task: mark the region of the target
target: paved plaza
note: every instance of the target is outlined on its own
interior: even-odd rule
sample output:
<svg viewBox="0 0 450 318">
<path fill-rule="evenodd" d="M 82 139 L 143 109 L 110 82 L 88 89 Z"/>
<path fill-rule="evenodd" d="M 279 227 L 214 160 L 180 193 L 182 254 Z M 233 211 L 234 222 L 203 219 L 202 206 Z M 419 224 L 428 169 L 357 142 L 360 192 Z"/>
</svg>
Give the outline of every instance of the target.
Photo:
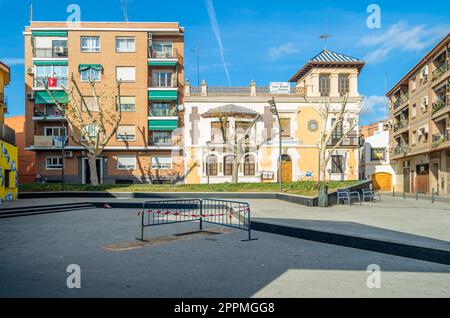
<svg viewBox="0 0 450 318">
<path fill-rule="evenodd" d="M 114 250 L 110 246 L 132 244 L 139 233 L 139 219 L 136 209 L 89 209 L 68 212 L 0 219 L 0 297 L 450 297 L 450 266 L 333 245 L 314 242 L 262 232 L 254 232 L 257 241 L 243 242 L 247 233 L 234 229 L 213 235 L 196 235 L 167 240 L 175 234 L 196 231 L 199 224 L 191 223 L 160 226 L 146 229 L 146 238 L 152 237 L 155 243 L 132 249 Z M 275 200 L 249 200 L 255 219 L 312 220 L 350 222 L 426 237 L 448 243 L 448 234 L 444 230 L 446 219 L 450 213 L 448 205 L 440 203 L 432 206 L 423 201 L 423 210 L 418 206 L 421 202 L 409 202 L 418 209 L 408 209 L 387 198 L 379 203 L 348 207 L 341 206 L 328 209 L 315 209 Z M 78 264 L 81 268 L 81 289 L 68 289 L 66 285 L 68 264 Z M 381 269 L 381 288 L 368 288 L 366 282 L 368 275 L 366 269 L 369 264 L 377 264 Z M 43 199 L 33 200 L 35 205 L 45 204 Z M 427 216 L 436 220 L 432 229 L 432 221 L 424 222 Z M 383 215 L 391 215 L 392 222 L 383 219 Z M 56 199 L 51 202 L 55 204 L 64 199 Z M 401 217 L 406 218 L 409 222 L 400 222 Z M 205 226 L 216 230 L 217 226 Z"/>
</svg>

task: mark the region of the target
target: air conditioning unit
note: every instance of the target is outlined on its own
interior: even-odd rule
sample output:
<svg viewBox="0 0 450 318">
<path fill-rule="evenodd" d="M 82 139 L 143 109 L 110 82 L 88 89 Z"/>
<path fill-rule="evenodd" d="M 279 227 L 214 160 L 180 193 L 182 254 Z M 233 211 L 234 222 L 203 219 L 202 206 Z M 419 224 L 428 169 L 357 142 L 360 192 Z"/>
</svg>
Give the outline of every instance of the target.
<svg viewBox="0 0 450 318">
<path fill-rule="evenodd" d="M 65 151 L 65 158 L 72 158 L 73 156 L 73 151 Z"/>
<path fill-rule="evenodd" d="M 54 52 L 58 54 L 60 54 L 64 53 L 64 47 L 62 46 L 58 46 L 54 47 Z"/>
<path fill-rule="evenodd" d="M 34 73 L 34 68 L 32 67 L 28 67 L 26 71 L 28 73 L 26 74 L 33 75 Z"/>
<path fill-rule="evenodd" d="M 182 105 L 178 105 L 178 110 L 180 111 L 184 111 L 184 105 L 180 104 Z"/>
<path fill-rule="evenodd" d="M 34 93 L 27 93 L 27 99 L 30 100 L 34 100 Z"/>
</svg>

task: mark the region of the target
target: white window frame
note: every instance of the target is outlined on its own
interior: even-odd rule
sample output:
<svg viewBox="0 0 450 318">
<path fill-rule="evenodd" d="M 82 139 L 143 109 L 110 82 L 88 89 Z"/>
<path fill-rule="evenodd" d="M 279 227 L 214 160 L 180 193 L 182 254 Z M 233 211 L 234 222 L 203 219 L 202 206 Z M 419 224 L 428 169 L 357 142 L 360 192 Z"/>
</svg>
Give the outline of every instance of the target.
<svg viewBox="0 0 450 318">
<path fill-rule="evenodd" d="M 93 78 L 93 81 L 96 82 L 100 82 L 101 80 L 101 71 L 94 70 L 93 68 L 90 68 L 86 70 L 80 72 L 80 81 L 83 82 L 89 82 L 89 78 L 92 78 L 92 71 L 98 72 L 98 79 Z M 83 79 L 83 78 L 82 74 L 86 72 L 89 72 L 89 76 L 88 79 Z"/>
<path fill-rule="evenodd" d="M 81 36 L 80 39 L 80 51 L 83 53 L 100 53 L 101 51 L 101 40 L 100 36 Z M 96 48 L 91 46 L 83 47 L 83 38 L 98 38 L 98 48 Z"/>
<path fill-rule="evenodd" d="M 120 107 L 120 111 L 123 112 L 135 112 L 136 110 L 136 96 L 120 96 L 120 100 L 119 97 L 117 101 L 118 107 Z M 134 99 L 134 103 L 132 104 L 123 103 L 119 103 L 119 101 L 122 102 L 123 98 L 132 98 Z M 128 109 L 123 110 L 122 105 L 133 105 L 133 109 L 132 110 Z"/>
<path fill-rule="evenodd" d="M 60 126 L 47 126 L 45 127 L 44 128 L 44 135 L 47 136 L 62 136 L 60 135 L 56 135 L 54 134 L 54 130 L 64 130 L 64 135 L 67 136 L 67 131 L 66 127 Z M 51 135 L 47 135 L 47 129 L 51 129 L 52 133 Z"/>
<path fill-rule="evenodd" d="M 151 159 L 151 169 L 154 170 L 171 170 L 173 165 L 172 158 L 173 157 L 163 156 L 152 156 Z M 167 158 L 170 160 L 170 164 L 166 162 L 167 163 L 158 163 L 158 159 L 160 158 Z M 162 166 L 164 165 L 169 165 L 167 166 Z M 156 163 L 155 161 L 156 159 Z"/>
<path fill-rule="evenodd" d="M 154 41 L 153 46 L 153 48 L 157 46 L 155 45 L 167 46 L 171 45 L 171 49 L 170 54 L 171 58 L 173 58 L 173 52 L 174 48 L 173 46 L 173 42 L 169 41 Z M 155 49 L 153 50 L 156 55 L 155 58 L 165 58 L 162 53 L 164 52 L 160 52 Z"/>
<path fill-rule="evenodd" d="M 135 141 L 136 139 L 136 126 L 134 125 L 119 125 L 116 131 L 116 141 Z M 135 131 L 134 135 L 124 135 L 127 136 L 132 137 L 131 139 L 129 138 L 123 138 L 122 135 L 119 135 L 119 128 L 122 127 L 133 127 Z"/>
<path fill-rule="evenodd" d="M 93 127 L 95 131 L 95 134 L 91 135 L 91 134 L 88 135 L 92 138 L 90 139 L 94 139 L 97 138 L 99 128 L 98 130 L 98 128 L 95 124 L 91 124 L 89 125 L 85 125 L 81 128 L 83 129 L 87 129 L 89 131 L 90 128 Z M 81 141 L 86 141 L 86 139 L 82 133 L 81 137 Z"/>
<path fill-rule="evenodd" d="M 62 168 L 63 163 L 62 160 L 62 156 L 46 156 L 45 159 L 45 169 L 48 170 L 61 170 Z M 58 162 L 55 166 L 52 162 L 52 164 L 50 167 L 48 164 L 48 159 L 52 160 L 56 159 Z"/>
<path fill-rule="evenodd" d="M 123 170 L 132 171 L 136 170 L 137 164 L 137 158 L 136 156 L 124 155 L 118 155 L 117 158 L 117 170 Z M 122 165 L 120 164 L 120 160 L 121 158 L 134 159 L 134 166 L 132 165 Z"/>
<path fill-rule="evenodd" d="M 35 65 L 34 68 L 34 76 L 36 80 L 35 80 L 33 85 L 36 85 L 33 87 L 43 87 L 44 85 L 39 83 L 38 78 L 38 68 L 45 68 L 49 67 L 51 71 L 50 74 L 45 74 L 44 78 L 49 77 L 56 77 L 60 84 L 63 79 L 65 81 L 65 85 L 67 88 L 68 80 L 68 66 L 62 65 Z M 57 75 L 62 75 L 55 72 L 55 67 L 61 68 L 64 67 L 66 68 L 66 72 L 65 76 L 59 76 Z M 58 86 L 56 87 L 62 87 L 60 86 L 62 85 Z M 39 77 L 42 78 L 42 76 Z"/>
<path fill-rule="evenodd" d="M 116 81 L 127 82 L 136 82 L 136 67 L 134 66 L 116 66 Z M 120 79 L 118 77 L 118 70 L 121 69 L 126 69 L 124 68 L 133 69 L 134 71 L 134 79 L 130 80 L 126 80 Z"/>
<path fill-rule="evenodd" d="M 162 69 L 160 70 L 153 70 L 152 75 L 152 81 L 153 87 L 166 88 L 170 88 L 174 87 L 175 72 L 173 70 L 167 69 Z M 161 77 L 157 74 L 170 74 L 170 83 L 167 82 L 167 75 L 164 76 L 164 84 L 166 85 L 161 85 Z"/>
<path fill-rule="evenodd" d="M 135 37 L 131 36 L 117 36 L 115 42 L 116 48 L 116 52 L 119 53 L 132 53 L 136 52 L 136 41 Z M 120 40 L 124 40 L 128 42 L 130 40 L 132 40 L 133 44 L 132 50 L 120 50 L 118 45 L 119 41 Z M 128 46 L 127 47 L 128 49 Z"/>
</svg>

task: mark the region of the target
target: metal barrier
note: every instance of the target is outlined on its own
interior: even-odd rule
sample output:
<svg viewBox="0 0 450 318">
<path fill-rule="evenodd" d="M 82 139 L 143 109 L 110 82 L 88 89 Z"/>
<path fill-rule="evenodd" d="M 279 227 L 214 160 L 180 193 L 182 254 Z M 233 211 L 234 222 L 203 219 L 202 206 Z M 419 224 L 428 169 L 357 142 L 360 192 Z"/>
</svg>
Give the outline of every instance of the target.
<svg viewBox="0 0 450 318">
<path fill-rule="evenodd" d="M 199 223 L 200 232 L 203 228 L 203 222 L 243 230 L 248 232 L 248 241 L 253 240 L 251 236 L 251 226 L 250 207 L 248 203 L 244 202 L 214 199 L 172 199 L 170 200 L 147 201 L 143 203 L 142 210 L 137 214 L 141 216 L 141 231 L 139 240 L 144 241 L 144 230 L 146 227 L 198 221 Z"/>
</svg>

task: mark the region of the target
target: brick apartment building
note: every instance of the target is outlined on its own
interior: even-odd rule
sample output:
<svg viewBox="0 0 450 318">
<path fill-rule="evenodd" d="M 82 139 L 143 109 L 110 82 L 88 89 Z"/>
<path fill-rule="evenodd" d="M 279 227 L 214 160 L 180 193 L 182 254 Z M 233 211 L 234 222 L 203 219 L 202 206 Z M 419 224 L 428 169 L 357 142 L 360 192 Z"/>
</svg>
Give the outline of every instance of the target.
<svg viewBox="0 0 450 318">
<path fill-rule="evenodd" d="M 450 126 L 450 70 L 449 66 L 450 52 L 450 32 L 406 74 L 387 94 L 390 100 L 390 119 L 392 127 L 390 145 L 391 159 L 396 161 L 396 170 L 398 189 L 407 192 L 429 193 L 433 190 L 442 193 L 450 193 L 450 140 L 449 136 Z"/>
<path fill-rule="evenodd" d="M 54 95 L 63 103 L 67 103 L 68 97 L 63 88 L 71 85 L 70 78 L 73 73 L 87 101 L 91 94 L 88 79 L 92 78 L 107 90 L 115 90 L 117 82 L 121 78 L 121 101 L 122 119 L 116 135 L 109 142 L 97 163 L 100 182 L 105 184 L 124 183 L 142 183 L 160 181 L 177 182 L 182 180 L 184 171 L 182 139 L 183 116 L 179 112 L 183 103 L 184 63 L 184 29 L 177 23 L 87 22 L 81 22 L 79 26 L 72 26 L 62 22 L 31 22 L 25 29 L 25 72 L 26 116 L 25 139 L 26 149 L 36 153 L 35 170 L 47 182 L 60 181 L 62 164 L 61 135 L 71 135 L 65 120 L 59 113 L 41 81 L 47 80 Z M 65 147 L 65 181 L 73 183 L 90 183 L 90 178 L 86 154 L 83 148 L 69 139 Z"/>
</svg>

